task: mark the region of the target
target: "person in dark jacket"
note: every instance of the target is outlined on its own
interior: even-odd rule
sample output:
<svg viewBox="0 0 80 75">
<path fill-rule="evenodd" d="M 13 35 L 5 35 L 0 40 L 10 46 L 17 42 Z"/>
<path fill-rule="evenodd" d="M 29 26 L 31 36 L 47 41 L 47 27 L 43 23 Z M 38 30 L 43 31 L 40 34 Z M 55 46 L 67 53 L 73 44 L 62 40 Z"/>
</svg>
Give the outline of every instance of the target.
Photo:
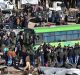
<svg viewBox="0 0 80 75">
<path fill-rule="evenodd" d="M 77 64 L 77 68 L 80 68 L 80 55 L 79 53 L 78 63 Z"/>
<path fill-rule="evenodd" d="M 56 12 L 55 21 L 56 25 L 60 25 L 60 16 L 58 12 Z"/>
<path fill-rule="evenodd" d="M 25 15 L 24 20 L 24 27 L 28 28 L 28 26 L 29 20 L 27 15 Z"/>
<path fill-rule="evenodd" d="M 23 68 L 26 64 L 26 58 L 27 54 L 25 48 L 23 46 L 22 54 L 21 55 L 23 64 Z"/>
<path fill-rule="evenodd" d="M 68 21 L 68 16 L 66 14 L 64 19 L 65 21 L 66 26 Z"/>
</svg>

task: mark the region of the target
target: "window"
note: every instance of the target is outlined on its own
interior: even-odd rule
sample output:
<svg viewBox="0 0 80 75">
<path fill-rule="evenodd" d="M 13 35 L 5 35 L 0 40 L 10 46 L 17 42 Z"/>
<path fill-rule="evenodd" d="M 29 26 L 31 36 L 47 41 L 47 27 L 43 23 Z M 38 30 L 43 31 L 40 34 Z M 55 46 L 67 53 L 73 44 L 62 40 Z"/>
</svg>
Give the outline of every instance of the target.
<svg viewBox="0 0 80 75">
<path fill-rule="evenodd" d="M 78 30 L 74 30 L 73 33 L 73 34 L 78 33 L 80 32 Z"/>
<path fill-rule="evenodd" d="M 44 42 L 51 42 L 50 36 L 49 38 L 48 36 L 43 38 Z"/>
<path fill-rule="evenodd" d="M 55 35 L 66 35 L 66 31 L 61 31 L 59 32 L 55 32 Z"/>
<path fill-rule="evenodd" d="M 77 39 L 79 39 L 78 34 L 74 34 L 72 38 L 76 40 Z"/>
<path fill-rule="evenodd" d="M 43 36 L 43 40 L 46 42 L 50 42 L 54 41 L 54 33 L 44 33 Z"/>
<path fill-rule="evenodd" d="M 63 35 L 63 34 L 66 35 L 66 31 L 61 31 L 60 34 Z"/>
<path fill-rule="evenodd" d="M 53 42 L 55 40 L 54 36 L 46 36 L 48 37 L 43 37 L 44 42 Z"/>
<path fill-rule="evenodd" d="M 50 33 L 43 33 L 43 35 L 44 37 L 49 36 L 50 36 Z"/>
<path fill-rule="evenodd" d="M 59 42 L 61 41 L 62 37 L 60 36 L 55 36 L 55 40 Z"/>
<path fill-rule="evenodd" d="M 73 34 L 72 31 L 67 31 L 67 36 L 69 34 Z"/>
<path fill-rule="evenodd" d="M 56 34 L 53 32 L 51 32 L 50 35 L 53 36 Z"/>
<path fill-rule="evenodd" d="M 49 33 L 43 33 L 43 36 L 45 37 L 49 36 L 47 37 L 51 36 L 54 36 L 56 34 L 53 32 Z"/>
<path fill-rule="evenodd" d="M 66 32 L 62 31 L 60 32 L 55 32 L 55 40 L 58 41 L 62 41 L 66 40 Z"/>
<path fill-rule="evenodd" d="M 61 41 L 66 41 L 67 40 L 67 36 L 65 35 L 61 35 Z"/>
<path fill-rule="evenodd" d="M 76 30 L 72 31 L 61 31 L 57 32 L 45 33 L 41 34 L 43 33 L 38 34 L 38 36 L 39 40 L 35 41 L 39 43 L 45 42 L 49 43 L 50 42 L 59 42 L 72 40 L 76 40 L 80 39 L 80 30 Z"/>
<path fill-rule="evenodd" d="M 60 35 L 62 33 L 60 32 L 55 32 L 55 35 Z"/>
<path fill-rule="evenodd" d="M 67 35 L 67 40 L 73 40 L 73 35 Z"/>
<path fill-rule="evenodd" d="M 80 40 L 80 33 L 78 35 Z"/>
<path fill-rule="evenodd" d="M 78 33 L 80 33 L 80 30 L 78 30 Z"/>
</svg>

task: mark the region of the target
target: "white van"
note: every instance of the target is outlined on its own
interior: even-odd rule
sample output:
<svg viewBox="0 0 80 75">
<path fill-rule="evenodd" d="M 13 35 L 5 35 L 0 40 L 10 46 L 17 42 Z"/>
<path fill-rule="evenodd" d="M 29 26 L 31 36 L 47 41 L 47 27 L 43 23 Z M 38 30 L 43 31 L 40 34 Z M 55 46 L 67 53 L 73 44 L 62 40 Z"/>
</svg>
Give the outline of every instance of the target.
<svg viewBox="0 0 80 75">
<path fill-rule="evenodd" d="M 63 10 L 63 7 L 61 6 L 65 5 L 63 3 L 62 1 L 54 1 L 53 3 L 53 7 L 48 8 L 51 10 L 59 11 Z M 64 6 L 64 7 L 65 7 L 66 6 Z"/>
</svg>

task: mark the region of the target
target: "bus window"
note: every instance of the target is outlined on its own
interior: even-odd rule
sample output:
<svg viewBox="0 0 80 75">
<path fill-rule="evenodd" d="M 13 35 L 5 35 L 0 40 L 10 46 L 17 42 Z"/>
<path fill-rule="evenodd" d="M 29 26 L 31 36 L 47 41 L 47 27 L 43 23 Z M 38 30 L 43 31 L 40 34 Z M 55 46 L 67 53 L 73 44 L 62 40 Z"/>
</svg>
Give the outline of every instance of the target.
<svg viewBox="0 0 80 75">
<path fill-rule="evenodd" d="M 69 40 L 73 40 L 73 35 L 67 35 L 67 42 Z"/>
<path fill-rule="evenodd" d="M 43 36 L 50 36 L 50 33 L 43 33 Z"/>
<path fill-rule="evenodd" d="M 80 39 L 79 38 L 78 34 L 74 34 L 72 38 L 76 40 L 76 39 Z"/>
<path fill-rule="evenodd" d="M 43 38 L 44 42 L 49 42 L 50 38 L 48 36 L 46 37 L 44 36 Z"/>
<path fill-rule="evenodd" d="M 69 34 L 73 34 L 73 32 L 71 31 L 67 31 L 67 36 Z"/>
<path fill-rule="evenodd" d="M 62 41 L 66 40 L 66 32 L 62 31 L 63 32 L 55 32 L 55 41 Z"/>
<path fill-rule="evenodd" d="M 78 33 L 80 32 L 78 30 L 74 30 L 73 33 L 73 34 Z"/>
<path fill-rule="evenodd" d="M 59 32 L 55 32 L 55 35 L 66 35 L 66 31 L 61 31 Z"/>
<path fill-rule="evenodd" d="M 61 41 L 66 41 L 67 40 L 67 36 L 65 35 L 61 35 Z"/>
<path fill-rule="evenodd" d="M 80 40 L 80 33 L 78 35 Z"/>
<path fill-rule="evenodd" d="M 61 41 L 62 37 L 60 36 L 55 36 L 55 40 L 59 42 Z"/>
<path fill-rule="evenodd" d="M 44 42 L 49 42 L 47 43 L 52 42 L 53 42 L 55 38 L 53 37 L 55 36 L 45 36 L 47 37 L 43 37 Z"/>
<path fill-rule="evenodd" d="M 44 42 L 53 42 L 54 40 L 54 33 L 53 32 L 51 33 L 43 33 L 43 38 Z"/>
<path fill-rule="evenodd" d="M 66 31 L 61 31 L 60 34 L 62 35 L 66 35 L 67 34 Z"/>
<path fill-rule="evenodd" d="M 50 36 L 54 36 L 55 34 L 56 33 L 52 32 L 51 31 Z"/>
<path fill-rule="evenodd" d="M 58 32 L 55 32 L 55 35 L 60 35 L 62 33 Z"/>
</svg>

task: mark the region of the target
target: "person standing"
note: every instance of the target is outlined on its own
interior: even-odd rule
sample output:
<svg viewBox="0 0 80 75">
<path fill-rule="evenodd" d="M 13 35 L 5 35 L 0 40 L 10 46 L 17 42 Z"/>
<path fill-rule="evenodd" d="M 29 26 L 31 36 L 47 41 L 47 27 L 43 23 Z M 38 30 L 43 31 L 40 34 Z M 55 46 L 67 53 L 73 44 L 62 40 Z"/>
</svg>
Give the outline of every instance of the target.
<svg viewBox="0 0 80 75">
<path fill-rule="evenodd" d="M 9 50 L 7 54 L 8 58 L 8 65 L 12 65 L 12 48 L 9 48 Z"/>
<path fill-rule="evenodd" d="M 12 65 L 15 66 L 16 66 L 16 53 L 13 49 L 12 54 Z"/>
<path fill-rule="evenodd" d="M 60 16 L 58 12 L 56 12 L 55 21 L 56 25 L 60 25 Z"/>
<path fill-rule="evenodd" d="M 6 66 L 8 62 L 8 58 L 7 54 L 9 49 L 6 45 L 3 50 L 4 52 L 4 57 Z"/>
<path fill-rule="evenodd" d="M 30 59 L 28 55 L 26 58 L 26 67 L 25 65 L 24 70 L 30 71 L 30 67 L 31 67 L 30 63 Z"/>
<path fill-rule="evenodd" d="M 24 27 L 28 28 L 28 26 L 29 20 L 27 15 L 25 15 L 24 20 Z"/>
<path fill-rule="evenodd" d="M 68 16 L 66 14 L 64 19 L 66 26 L 68 23 L 67 24 L 68 21 Z"/>
<path fill-rule="evenodd" d="M 26 58 L 27 54 L 25 48 L 22 48 L 22 54 L 21 52 L 22 62 L 23 63 L 22 66 L 25 66 L 26 64 Z"/>
</svg>

